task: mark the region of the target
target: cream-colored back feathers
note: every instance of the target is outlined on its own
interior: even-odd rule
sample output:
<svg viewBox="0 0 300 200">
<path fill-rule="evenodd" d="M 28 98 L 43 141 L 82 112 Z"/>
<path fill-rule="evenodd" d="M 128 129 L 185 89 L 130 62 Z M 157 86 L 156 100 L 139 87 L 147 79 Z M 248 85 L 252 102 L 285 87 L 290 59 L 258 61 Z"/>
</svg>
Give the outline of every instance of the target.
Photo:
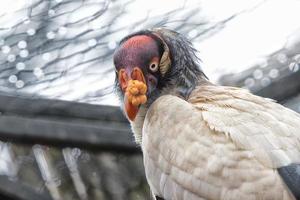
<svg viewBox="0 0 300 200">
<path fill-rule="evenodd" d="M 201 111 L 203 119 L 211 129 L 226 135 L 235 143 L 238 148 L 251 150 L 253 155 L 261 162 L 268 167 L 276 168 L 288 165 L 292 163 L 300 163 L 300 115 L 276 103 L 272 100 L 260 97 L 250 94 L 247 90 L 230 87 L 203 86 L 196 89 L 188 101 Z"/>
<path fill-rule="evenodd" d="M 280 178 L 275 168 L 287 165 L 291 163 L 300 161 L 300 147 L 299 142 L 300 118 L 298 114 L 279 105 L 270 100 L 252 95 L 244 90 L 229 87 L 211 86 L 200 86 L 194 90 L 188 102 L 172 95 L 165 95 L 156 100 L 148 110 L 142 126 L 142 147 L 147 178 L 153 193 L 167 200 L 233 199 L 294 199 L 291 195 Z"/>
</svg>

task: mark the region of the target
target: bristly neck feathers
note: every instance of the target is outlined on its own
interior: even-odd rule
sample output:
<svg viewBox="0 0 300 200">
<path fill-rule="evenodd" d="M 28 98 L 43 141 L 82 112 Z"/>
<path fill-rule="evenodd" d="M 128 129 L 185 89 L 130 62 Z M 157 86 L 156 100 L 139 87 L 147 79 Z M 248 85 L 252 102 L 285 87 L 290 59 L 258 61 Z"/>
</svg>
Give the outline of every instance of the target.
<svg viewBox="0 0 300 200">
<path fill-rule="evenodd" d="M 191 43 L 183 36 L 176 32 L 164 29 L 154 29 L 153 31 L 159 34 L 168 46 L 170 50 L 171 66 L 168 72 L 159 81 L 157 89 L 153 91 L 147 101 L 146 105 L 141 106 L 137 116 L 134 122 L 131 122 L 132 129 L 134 133 L 137 144 L 141 144 L 142 138 L 142 130 L 145 117 L 148 109 L 153 102 L 158 98 L 163 95 L 170 94 L 176 95 L 186 100 L 188 99 L 190 94 L 197 85 L 209 83 L 207 77 L 202 71 L 200 65 L 200 61 L 195 54 L 196 50 L 193 48 Z M 135 35 L 144 34 L 151 35 L 151 31 L 144 31 L 142 32 L 136 33 L 122 40 L 126 40 L 131 37 Z"/>
<path fill-rule="evenodd" d="M 171 64 L 170 70 L 166 73 L 164 77 L 160 79 L 158 85 L 157 90 L 152 93 L 147 105 L 149 106 L 160 96 L 166 94 L 174 94 L 186 100 L 187 100 L 190 94 L 197 85 L 208 82 L 206 75 L 202 71 L 200 65 L 200 59 L 196 55 L 196 50 L 192 46 L 191 42 L 184 37 L 178 33 L 170 30 L 162 29 L 156 29 L 155 32 L 157 32 L 168 46 L 170 50 Z"/>
</svg>

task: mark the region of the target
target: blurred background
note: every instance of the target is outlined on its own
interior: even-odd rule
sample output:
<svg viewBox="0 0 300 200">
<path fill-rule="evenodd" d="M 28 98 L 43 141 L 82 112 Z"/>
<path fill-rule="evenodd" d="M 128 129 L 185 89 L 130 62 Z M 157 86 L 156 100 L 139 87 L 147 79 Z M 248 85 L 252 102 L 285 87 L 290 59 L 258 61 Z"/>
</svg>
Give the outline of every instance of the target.
<svg viewBox="0 0 300 200">
<path fill-rule="evenodd" d="M 1 0 L 0 5 L 0 199 L 9 199 L 32 200 L 38 199 L 69 200 L 109 199 L 116 200 L 151 200 L 148 186 L 145 179 L 140 149 L 134 142 L 129 126 L 118 107 L 119 103 L 113 91 L 114 74 L 112 55 L 119 41 L 126 35 L 138 30 L 155 27 L 167 27 L 180 32 L 191 40 L 202 61 L 202 68 L 213 83 L 242 87 L 250 90 L 255 94 L 274 99 L 300 113 L 300 0 L 174 0 L 154 1 L 130 0 L 25 0 Z"/>
</svg>

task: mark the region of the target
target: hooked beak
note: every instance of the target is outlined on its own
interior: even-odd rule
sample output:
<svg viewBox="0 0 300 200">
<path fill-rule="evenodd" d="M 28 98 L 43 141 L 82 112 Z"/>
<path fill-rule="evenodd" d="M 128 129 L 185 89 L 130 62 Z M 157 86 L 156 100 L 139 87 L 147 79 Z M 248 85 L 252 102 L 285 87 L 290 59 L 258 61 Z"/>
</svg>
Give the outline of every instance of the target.
<svg viewBox="0 0 300 200">
<path fill-rule="evenodd" d="M 120 86 L 122 90 L 125 95 L 124 100 L 124 105 L 125 111 L 127 116 L 130 121 L 134 121 L 135 118 L 138 112 L 140 104 L 142 104 L 143 103 L 137 104 L 139 103 L 134 102 L 133 97 L 130 96 L 130 91 L 129 93 L 130 88 L 129 87 L 129 83 L 131 80 L 135 80 L 142 83 L 143 84 L 145 84 L 146 91 L 142 92 L 145 93 L 146 93 L 147 90 L 145 78 L 140 68 L 136 67 L 134 67 L 133 70 L 123 69 L 119 70 L 118 74 L 118 78 Z M 135 96 L 135 98 L 139 98 L 137 97 Z"/>
</svg>

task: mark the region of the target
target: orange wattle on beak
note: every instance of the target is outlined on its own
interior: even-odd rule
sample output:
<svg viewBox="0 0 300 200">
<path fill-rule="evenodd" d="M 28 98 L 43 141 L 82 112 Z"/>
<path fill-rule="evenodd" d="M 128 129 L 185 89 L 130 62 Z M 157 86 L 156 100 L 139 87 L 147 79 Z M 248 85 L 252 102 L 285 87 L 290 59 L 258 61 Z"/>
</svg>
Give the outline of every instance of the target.
<svg viewBox="0 0 300 200">
<path fill-rule="evenodd" d="M 125 69 L 121 69 L 118 74 L 119 83 L 123 92 L 125 93 L 124 104 L 126 114 L 129 120 L 134 121 L 139 109 L 139 106 L 147 102 L 146 91 L 147 93 L 147 88 L 145 79 L 143 74 L 139 67 L 135 67 L 129 76 L 126 72 Z"/>
</svg>

